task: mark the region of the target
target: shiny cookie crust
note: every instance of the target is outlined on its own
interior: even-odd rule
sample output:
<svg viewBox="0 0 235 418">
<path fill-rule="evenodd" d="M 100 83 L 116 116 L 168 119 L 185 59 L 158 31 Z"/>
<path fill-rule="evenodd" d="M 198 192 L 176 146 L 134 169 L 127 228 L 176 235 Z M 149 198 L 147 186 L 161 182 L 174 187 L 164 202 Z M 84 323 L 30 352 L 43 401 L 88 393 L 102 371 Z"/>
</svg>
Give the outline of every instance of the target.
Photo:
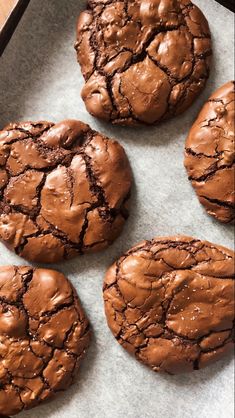
<svg viewBox="0 0 235 418">
<path fill-rule="evenodd" d="M 234 137 L 235 107 L 235 93 L 234 82 L 228 82 L 215 91 L 205 104 L 198 116 L 189 133 L 185 146 L 185 166 L 188 172 L 188 176 L 198 196 L 199 200 L 209 214 L 213 216 L 218 220 L 224 223 L 228 223 L 233 221 L 235 217 L 235 145 Z"/>
<path fill-rule="evenodd" d="M 82 359 L 89 344 L 91 332 L 88 321 L 78 299 L 76 292 L 64 275 L 53 270 L 39 269 L 24 267 L 7 266 L 0 268 L 0 414 L 14 415 L 23 410 L 32 408 L 53 397 L 56 393 L 67 389 L 72 383 L 76 375 Z"/>
<path fill-rule="evenodd" d="M 214 244 L 189 237 L 182 236 L 158 238 L 143 242 L 131 249 L 112 265 L 105 277 L 103 291 L 105 310 L 108 324 L 117 341 L 128 351 L 133 354 L 136 358 L 156 371 L 174 374 L 189 372 L 200 369 L 227 355 L 234 347 L 233 333 L 234 329 L 234 253 L 230 250 Z"/>
<path fill-rule="evenodd" d="M 120 144 L 92 130 L 87 124 L 74 120 L 66 120 L 56 124 L 48 122 L 28 122 L 9 125 L 0 132 L 0 239 L 12 250 L 25 259 L 38 262 L 52 263 L 71 258 L 79 254 L 101 250 L 111 244 L 119 235 L 128 216 L 127 204 L 130 194 L 132 178 L 130 166 L 124 150 Z"/>
<path fill-rule="evenodd" d="M 85 84 L 82 90 L 82 97 L 89 112 L 94 116 L 111 122 L 115 124 L 130 125 L 137 124 L 154 124 L 185 111 L 203 89 L 209 75 L 210 59 L 212 53 L 210 32 L 207 20 L 197 6 L 187 0 L 89 0 L 87 9 L 79 15 L 77 27 L 77 40 L 75 46 L 79 63 L 85 80 Z"/>
</svg>

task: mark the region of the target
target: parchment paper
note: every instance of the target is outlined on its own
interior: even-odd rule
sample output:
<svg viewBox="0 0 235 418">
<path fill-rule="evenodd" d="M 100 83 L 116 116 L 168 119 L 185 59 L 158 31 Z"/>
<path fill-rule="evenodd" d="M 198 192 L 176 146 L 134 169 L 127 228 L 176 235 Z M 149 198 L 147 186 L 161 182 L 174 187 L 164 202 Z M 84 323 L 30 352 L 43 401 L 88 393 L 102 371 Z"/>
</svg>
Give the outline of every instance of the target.
<svg viewBox="0 0 235 418">
<path fill-rule="evenodd" d="M 118 139 L 125 147 L 131 163 L 135 180 L 131 205 L 131 215 L 121 236 L 110 249 L 96 255 L 79 257 L 71 261 L 53 266 L 66 274 L 75 286 L 92 324 L 94 332 L 94 337 L 88 354 L 84 361 L 75 385 L 52 402 L 18 416 L 24 418 L 196 418 L 233 418 L 233 366 L 231 358 L 204 370 L 176 377 L 158 375 L 139 363 L 120 347 L 108 329 L 103 310 L 102 283 L 105 270 L 124 251 L 144 238 L 151 238 L 158 235 L 187 234 L 233 248 L 233 231 L 231 226 L 224 226 L 209 217 L 200 204 L 187 178 L 183 165 L 183 148 L 186 135 L 201 106 L 214 89 L 233 78 L 233 14 L 213 0 L 194 0 L 209 19 L 214 45 L 214 59 L 212 72 L 205 91 L 189 111 L 175 119 L 153 128 L 121 128 L 98 122 L 87 113 L 80 97 L 80 92 L 83 82 L 73 46 L 75 38 L 75 24 L 77 15 L 85 6 L 85 0 L 32 0 L 6 51 L 0 61 L 0 127 L 11 121 L 43 119 L 57 121 L 67 118 L 77 118 L 89 123 L 92 127 Z M 0 265 L 11 264 L 28 264 L 0 245 Z"/>
</svg>

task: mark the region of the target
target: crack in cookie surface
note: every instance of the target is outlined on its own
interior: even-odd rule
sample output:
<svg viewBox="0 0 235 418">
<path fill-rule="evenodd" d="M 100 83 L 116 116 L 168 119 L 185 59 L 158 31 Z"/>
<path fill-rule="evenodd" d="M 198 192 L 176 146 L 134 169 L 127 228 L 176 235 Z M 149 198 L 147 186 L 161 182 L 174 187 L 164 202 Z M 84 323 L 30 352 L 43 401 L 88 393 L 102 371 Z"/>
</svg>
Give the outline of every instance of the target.
<svg viewBox="0 0 235 418">
<path fill-rule="evenodd" d="M 188 0 L 115 0 L 111 1 L 88 1 L 88 8 L 80 14 L 77 26 L 77 40 L 75 45 L 77 56 L 85 81 L 85 85 L 82 91 L 82 97 L 88 110 L 92 115 L 110 121 L 115 124 L 152 124 L 168 118 L 180 113 L 187 109 L 203 88 L 209 75 L 210 57 L 212 53 L 210 33 L 207 21 L 199 9 Z"/>
<path fill-rule="evenodd" d="M 52 270 L 38 269 L 27 267 L 20 267 L 9 266 L 0 268 L 0 413 L 13 415 L 25 409 L 32 408 L 42 402 L 53 397 L 56 393 L 66 389 L 72 384 L 90 340 L 90 330 L 88 321 L 78 299 L 76 292 L 68 280 L 60 273 Z"/>
<path fill-rule="evenodd" d="M 8 246 L 21 256 L 32 261 L 45 262 L 55 262 L 86 252 L 99 250 L 111 244 L 120 233 L 128 215 L 126 204 L 130 195 L 131 183 L 131 171 L 127 157 L 122 147 L 115 141 L 111 140 L 92 130 L 80 121 L 68 120 L 57 124 L 45 122 L 11 124 L 0 132 L 0 238 Z"/>
<path fill-rule="evenodd" d="M 203 107 L 191 129 L 186 141 L 185 150 L 185 166 L 187 170 L 189 179 L 191 181 L 200 201 L 204 206 L 207 212 L 220 221 L 226 223 L 233 221 L 235 217 L 235 195 L 234 190 L 235 184 L 234 119 L 235 99 L 234 82 L 230 82 L 217 89 Z"/>
<path fill-rule="evenodd" d="M 234 253 L 230 250 L 213 244 L 188 237 L 178 237 L 159 238 L 143 242 L 126 253 L 109 269 L 105 277 L 103 291 L 106 317 L 110 328 L 118 342 L 138 359 L 148 365 L 155 371 L 162 371 L 172 374 L 187 372 L 204 367 L 221 358 L 233 349 L 234 313 Z"/>
</svg>

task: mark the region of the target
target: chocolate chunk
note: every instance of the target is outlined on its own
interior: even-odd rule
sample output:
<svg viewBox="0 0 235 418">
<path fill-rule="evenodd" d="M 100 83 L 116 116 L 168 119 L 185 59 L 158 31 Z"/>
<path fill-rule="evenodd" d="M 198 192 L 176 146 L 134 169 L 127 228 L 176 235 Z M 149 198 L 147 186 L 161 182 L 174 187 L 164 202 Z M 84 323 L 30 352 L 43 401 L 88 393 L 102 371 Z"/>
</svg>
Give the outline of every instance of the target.
<svg viewBox="0 0 235 418">
<path fill-rule="evenodd" d="M 157 238 L 150 241 L 144 241 L 124 254 L 107 272 L 104 283 L 104 295 L 105 311 L 109 327 L 117 340 L 121 345 L 138 359 L 156 371 L 174 374 L 196 370 L 206 366 L 224 356 L 234 348 L 232 333 L 234 329 L 234 253 L 229 249 L 207 242 L 184 236 Z"/>
<path fill-rule="evenodd" d="M 137 124 L 154 124 L 185 111 L 192 103 L 204 87 L 209 74 L 211 50 L 211 41 L 210 32 L 206 18 L 198 8 L 188 0 L 113 0 L 109 1 L 99 0 L 89 0 L 87 9 L 80 14 L 77 26 L 77 40 L 75 46 L 78 58 L 85 81 L 85 85 L 82 91 L 82 97 L 89 112 L 94 116 L 111 122 L 115 124 L 130 125 Z"/>
<path fill-rule="evenodd" d="M 0 414 L 15 414 L 25 409 L 33 408 L 40 403 L 53 397 L 56 393 L 66 389 L 71 385 L 80 365 L 82 359 L 89 344 L 90 336 L 89 324 L 79 301 L 75 290 L 63 274 L 52 270 L 40 269 L 34 269 L 30 267 L 20 267 L 9 266 L 0 268 Z"/>
<path fill-rule="evenodd" d="M 83 253 L 101 250 L 111 244 L 120 233 L 128 215 L 126 204 L 130 195 L 131 181 L 131 171 L 127 157 L 121 145 L 90 129 L 89 125 L 73 120 L 67 120 L 57 124 L 45 122 L 11 124 L 0 132 L 0 239 L 11 249 L 21 256 L 31 261 L 51 263 L 70 258 Z"/>
<path fill-rule="evenodd" d="M 234 123 L 235 115 L 234 108 L 235 99 L 234 82 L 229 82 L 216 90 L 203 107 L 191 129 L 185 145 L 185 165 L 189 177 L 201 203 L 203 204 L 207 212 L 220 221 L 226 223 L 234 220 L 235 214 L 235 160 Z"/>
</svg>

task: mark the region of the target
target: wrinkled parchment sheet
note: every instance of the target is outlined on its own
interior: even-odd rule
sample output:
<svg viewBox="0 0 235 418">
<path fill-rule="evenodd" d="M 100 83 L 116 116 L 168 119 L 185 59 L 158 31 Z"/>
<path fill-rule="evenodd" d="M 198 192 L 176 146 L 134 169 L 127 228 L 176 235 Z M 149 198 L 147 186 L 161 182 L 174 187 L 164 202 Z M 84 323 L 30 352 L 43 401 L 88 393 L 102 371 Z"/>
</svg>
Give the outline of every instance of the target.
<svg viewBox="0 0 235 418">
<path fill-rule="evenodd" d="M 187 418 L 233 418 L 233 366 L 231 358 L 220 362 L 206 369 L 182 376 L 166 376 L 157 374 L 140 364 L 119 346 L 107 327 L 103 309 L 102 284 L 105 270 L 124 251 L 144 238 L 183 233 L 233 248 L 233 230 L 231 225 L 224 226 L 207 215 L 197 198 L 188 180 L 183 164 L 183 152 L 184 142 L 189 129 L 203 103 L 216 88 L 233 78 L 233 14 L 213 0 L 194 0 L 207 17 L 212 31 L 214 51 L 213 67 L 206 89 L 193 106 L 181 116 L 157 127 L 141 128 L 127 128 L 115 127 L 97 121 L 88 114 L 80 97 L 83 80 L 73 47 L 75 39 L 75 27 L 77 15 L 85 8 L 86 0 L 32 0 L 11 41 L 0 60 L 0 126 L 19 120 L 44 120 L 59 121 L 66 118 L 78 118 L 90 124 L 93 128 L 119 140 L 125 148 L 130 159 L 135 181 L 132 196 L 130 217 L 120 238 L 106 251 L 93 255 L 88 255 L 54 266 L 68 276 L 76 288 L 92 324 L 94 336 L 91 346 L 81 368 L 77 381 L 66 393 L 62 393 L 53 401 L 29 411 L 19 414 L 19 418 Z M 23 265 L 28 263 L 12 254 L 0 243 L 0 265 L 12 264 Z"/>
</svg>

